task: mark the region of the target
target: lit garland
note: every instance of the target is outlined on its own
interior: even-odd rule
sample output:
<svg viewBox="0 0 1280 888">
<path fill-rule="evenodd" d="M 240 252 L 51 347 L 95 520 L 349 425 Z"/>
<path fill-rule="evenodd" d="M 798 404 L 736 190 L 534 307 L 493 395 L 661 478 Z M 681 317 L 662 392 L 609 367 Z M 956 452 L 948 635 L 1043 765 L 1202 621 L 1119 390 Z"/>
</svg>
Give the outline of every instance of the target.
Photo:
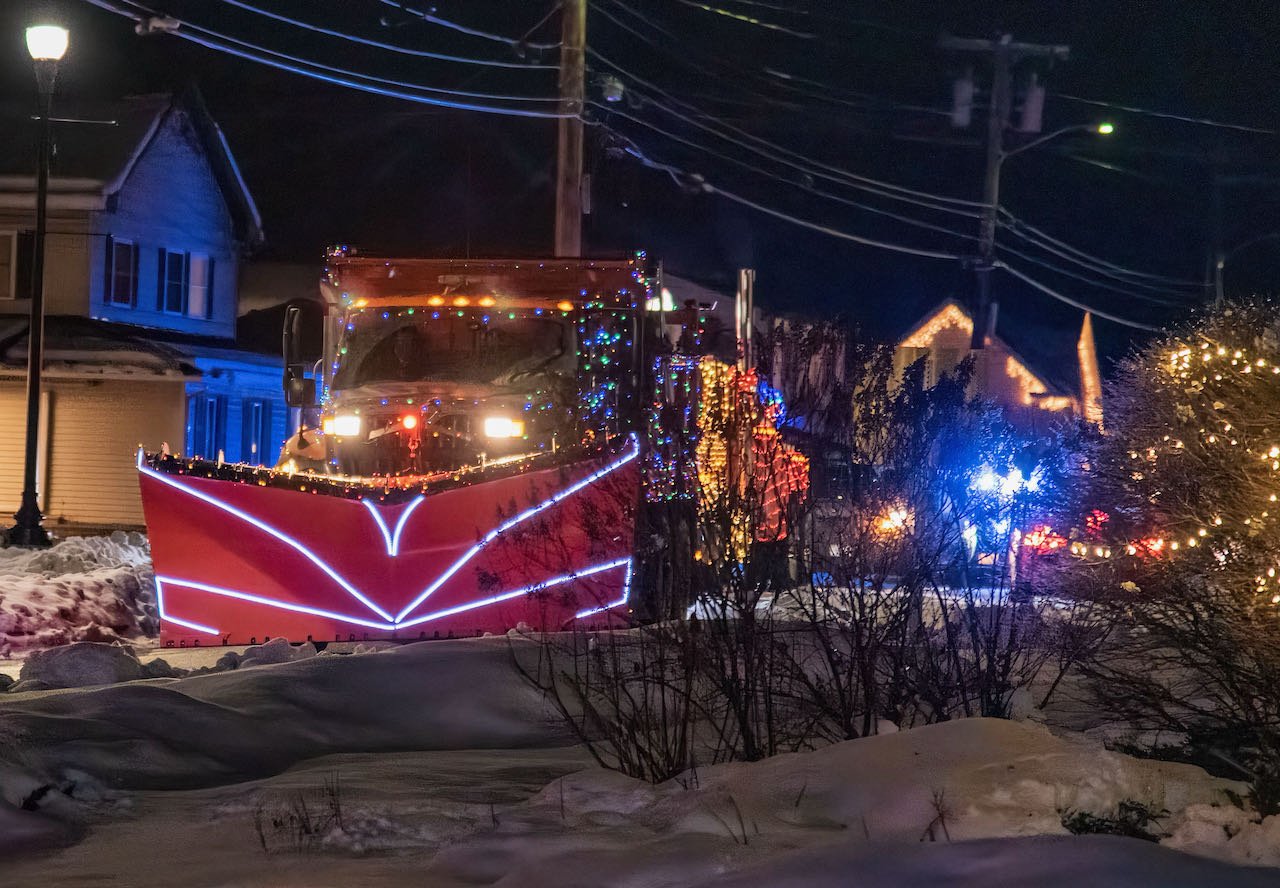
<svg viewBox="0 0 1280 888">
<path fill-rule="evenodd" d="M 174 475 L 244 484 L 359 500 L 369 499 L 381 504 L 394 504 L 408 501 L 421 494 L 433 494 L 537 471 L 615 455 L 624 446 L 627 439 L 619 437 L 607 445 L 559 450 L 556 454 L 542 452 L 522 455 L 430 474 L 358 477 L 334 475 L 196 458 L 182 458 L 164 453 L 144 454 L 145 463 L 157 471 Z"/>
<path fill-rule="evenodd" d="M 1160 467 L 1166 460 L 1183 461 L 1194 455 L 1216 460 L 1227 459 L 1232 471 L 1247 471 L 1249 463 L 1258 467 L 1258 475 L 1242 479 L 1262 489 L 1223 505 L 1225 513 L 1235 509 L 1235 515 L 1225 515 L 1213 510 L 1197 519 L 1183 521 L 1180 528 L 1153 529 L 1140 537 L 1108 543 L 1100 523 L 1068 543 L 1068 553 L 1087 560 L 1107 560 L 1115 558 L 1168 559 L 1201 554 L 1221 566 L 1239 553 L 1239 543 L 1276 529 L 1275 505 L 1280 499 L 1280 428 L 1267 428 L 1268 419 L 1275 426 L 1274 417 L 1259 416 L 1257 421 L 1227 418 L 1228 405 L 1274 403 L 1280 400 L 1280 365 L 1251 349 L 1231 347 L 1202 336 L 1190 342 L 1179 342 L 1161 359 L 1155 382 L 1181 402 L 1173 404 L 1178 423 L 1190 427 L 1185 434 L 1171 426 L 1151 436 L 1145 443 L 1132 445 L 1126 455 L 1132 466 L 1129 476 L 1133 482 L 1155 481 Z M 1273 553 L 1274 565 L 1260 564 L 1254 580 L 1255 592 L 1269 596 L 1272 604 L 1280 604 L 1280 593 L 1276 589 L 1276 572 L 1280 562 Z M 1231 456 L 1233 451 L 1243 454 L 1243 461 Z"/>
</svg>

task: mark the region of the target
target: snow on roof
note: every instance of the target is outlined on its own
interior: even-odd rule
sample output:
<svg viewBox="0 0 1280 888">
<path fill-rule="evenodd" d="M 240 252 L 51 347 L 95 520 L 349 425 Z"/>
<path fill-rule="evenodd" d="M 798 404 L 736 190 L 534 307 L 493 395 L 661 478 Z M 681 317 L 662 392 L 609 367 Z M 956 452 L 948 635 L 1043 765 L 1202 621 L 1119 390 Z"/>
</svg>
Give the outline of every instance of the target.
<svg viewBox="0 0 1280 888">
<path fill-rule="evenodd" d="M 126 376 L 155 376 L 182 379 L 200 376 L 187 354 L 175 348 L 157 341 L 146 330 L 74 316 L 50 316 L 45 323 L 44 367 L 48 375 L 89 375 L 109 377 Z M 0 370 L 25 371 L 27 363 L 27 337 L 29 323 L 26 317 L 0 316 Z"/>
</svg>

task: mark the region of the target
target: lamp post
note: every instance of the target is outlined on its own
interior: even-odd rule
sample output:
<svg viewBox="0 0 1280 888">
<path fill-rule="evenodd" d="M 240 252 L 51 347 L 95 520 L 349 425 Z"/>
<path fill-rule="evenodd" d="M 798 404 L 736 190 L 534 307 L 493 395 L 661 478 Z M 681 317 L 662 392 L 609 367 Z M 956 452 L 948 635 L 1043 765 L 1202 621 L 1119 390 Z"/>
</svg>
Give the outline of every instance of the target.
<svg viewBox="0 0 1280 888">
<path fill-rule="evenodd" d="M 1004 162 L 1011 157 L 1068 133 L 1088 131 L 1107 136 L 1114 132 L 1114 125 L 1107 122 L 1066 126 L 1006 152 L 1003 143 L 1004 121 L 1007 117 L 1008 85 L 1006 76 L 1003 83 L 997 83 L 1000 101 L 994 103 L 988 134 L 987 159 L 979 234 L 977 261 L 975 267 L 977 278 L 977 309 L 975 313 L 971 349 L 983 349 L 987 339 L 994 334 L 998 304 L 991 294 L 990 276 L 995 264 L 995 244 L 1001 172 Z M 1003 110 L 996 109 L 998 103 Z"/>
<path fill-rule="evenodd" d="M 16 546 L 43 547 L 50 545 L 49 533 L 42 526 L 43 519 L 37 494 L 36 471 L 38 459 L 44 317 L 43 288 L 49 170 L 52 143 L 51 108 L 58 63 L 66 52 L 69 40 L 68 30 L 58 24 L 35 24 L 26 30 L 26 45 L 33 61 L 40 101 L 40 133 L 38 155 L 36 210 L 36 226 L 31 284 L 28 344 L 27 401 L 22 503 L 14 516 L 16 522 L 7 535 L 8 544 Z"/>
</svg>

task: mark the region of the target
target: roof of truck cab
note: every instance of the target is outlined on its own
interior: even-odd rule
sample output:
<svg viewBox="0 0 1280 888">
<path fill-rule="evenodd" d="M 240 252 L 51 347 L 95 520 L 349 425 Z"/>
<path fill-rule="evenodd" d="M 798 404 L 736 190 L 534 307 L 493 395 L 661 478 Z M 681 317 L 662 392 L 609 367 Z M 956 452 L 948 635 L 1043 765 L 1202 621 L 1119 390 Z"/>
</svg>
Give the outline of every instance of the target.
<svg viewBox="0 0 1280 888">
<path fill-rule="evenodd" d="M 428 294 L 465 293 L 477 290 L 523 296 L 563 297 L 604 291 L 617 292 L 644 287 L 645 265 L 633 259 L 557 259 L 535 258 L 473 259 L 430 259 L 393 257 L 346 256 L 329 258 L 326 268 L 335 285 L 353 298 L 371 298 Z"/>
</svg>

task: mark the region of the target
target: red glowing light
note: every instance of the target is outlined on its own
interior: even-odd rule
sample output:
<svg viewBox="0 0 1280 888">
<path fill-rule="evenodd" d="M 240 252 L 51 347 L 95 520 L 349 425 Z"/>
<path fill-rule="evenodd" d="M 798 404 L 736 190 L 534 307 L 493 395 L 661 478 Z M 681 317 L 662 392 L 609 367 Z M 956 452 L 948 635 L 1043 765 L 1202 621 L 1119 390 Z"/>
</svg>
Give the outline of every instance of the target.
<svg viewBox="0 0 1280 888">
<path fill-rule="evenodd" d="M 418 417 L 412 414 L 407 414 L 402 419 L 402 425 L 407 430 L 411 430 L 417 427 L 418 423 Z"/>
</svg>

